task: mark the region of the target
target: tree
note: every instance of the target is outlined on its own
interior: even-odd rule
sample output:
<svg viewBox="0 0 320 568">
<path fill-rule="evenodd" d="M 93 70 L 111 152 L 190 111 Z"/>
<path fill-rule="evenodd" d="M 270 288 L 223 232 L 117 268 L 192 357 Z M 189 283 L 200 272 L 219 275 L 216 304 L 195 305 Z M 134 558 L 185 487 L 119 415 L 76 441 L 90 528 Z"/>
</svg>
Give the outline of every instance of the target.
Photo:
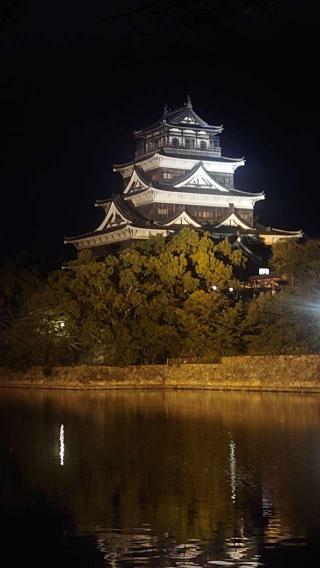
<svg viewBox="0 0 320 568">
<path fill-rule="evenodd" d="M 103 18 L 102 22 L 108 22 L 118 19 L 127 19 L 134 32 L 142 37 L 152 37 L 156 34 L 165 33 L 169 36 L 173 30 L 176 36 L 187 35 L 202 32 L 211 28 L 217 31 L 230 32 L 238 34 L 244 33 L 251 34 L 263 31 L 266 21 L 271 25 L 278 18 L 283 16 L 287 7 L 275 0 L 187 0 L 148 0 L 131 6 L 126 10 L 119 9 L 114 13 Z"/>
<path fill-rule="evenodd" d="M 26 0 L 1 0 L 0 9 L 0 33 L 7 32 L 12 29 L 19 20 L 26 14 L 29 2 Z"/>
<path fill-rule="evenodd" d="M 228 288 L 237 288 L 237 273 L 244 265 L 244 258 L 241 251 L 233 248 L 227 240 L 216 244 L 208 234 L 200 234 L 189 228 L 185 228 L 167 240 L 160 237 L 129 246 L 116 254 L 109 254 L 104 260 L 98 261 L 87 252 L 80 254 L 77 260 L 69 262 L 65 269 L 50 274 L 45 284 L 35 291 L 31 291 L 23 308 L 15 319 L 7 336 L 7 351 L 13 358 L 19 355 L 30 364 L 40 364 L 49 367 L 58 362 L 102 362 L 115 365 L 163 362 L 169 357 L 184 355 L 220 354 L 236 352 L 242 349 L 240 331 L 243 308 Z"/>
<path fill-rule="evenodd" d="M 291 288 L 281 294 L 274 296 L 261 296 L 257 299 L 252 301 L 249 306 L 247 316 L 243 324 L 243 333 L 249 354 L 275 354 L 315 353 L 320 351 L 320 289 L 310 289 L 301 293 L 300 288 Z"/>
<path fill-rule="evenodd" d="M 308 240 L 284 239 L 276 243 L 272 248 L 272 266 L 277 273 L 286 275 L 289 279 L 292 285 L 298 285 L 311 283 L 315 279 L 319 278 L 320 272 L 320 242 L 316 240 Z"/>
</svg>

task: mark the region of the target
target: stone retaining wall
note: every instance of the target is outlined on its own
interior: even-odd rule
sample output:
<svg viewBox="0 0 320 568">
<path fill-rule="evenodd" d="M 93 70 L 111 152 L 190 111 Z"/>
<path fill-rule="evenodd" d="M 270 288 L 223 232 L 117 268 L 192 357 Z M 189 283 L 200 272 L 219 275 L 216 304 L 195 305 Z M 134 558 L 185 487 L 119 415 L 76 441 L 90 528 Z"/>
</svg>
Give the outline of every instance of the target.
<svg viewBox="0 0 320 568">
<path fill-rule="evenodd" d="M 14 386 L 54 388 L 79 388 L 102 389 L 127 388 L 180 388 L 228 390 L 261 390 L 284 391 L 305 391 L 320 392 L 320 355 L 305 355 L 301 356 L 251 356 L 223 357 L 221 363 L 212 364 L 151 365 L 122 367 L 92 366 L 55 367 L 51 376 L 47 378 L 40 367 L 35 367 L 23 372 L 18 372 L 11 369 L 0 368 L 0 386 Z"/>
</svg>

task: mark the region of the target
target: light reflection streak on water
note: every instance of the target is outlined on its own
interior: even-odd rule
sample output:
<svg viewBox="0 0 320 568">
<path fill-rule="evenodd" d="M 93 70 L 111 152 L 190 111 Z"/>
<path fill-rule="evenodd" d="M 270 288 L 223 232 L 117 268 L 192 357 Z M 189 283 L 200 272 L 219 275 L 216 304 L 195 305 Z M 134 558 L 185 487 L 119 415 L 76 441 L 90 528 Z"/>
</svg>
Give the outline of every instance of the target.
<svg viewBox="0 0 320 568">
<path fill-rule="evenodd" d="M 271 517 L 272 513 L 272 505 L 270 497 L 264 486 L 262 489 L 262 513 L 264 518 L 268 518 Z"/>
<path fill-rule="evenodd" d="M 231 491 L 231 500 L 234 504 L 235 503 L 236 499 L 236 459 L 235 454 L 236 446 L 235 442 L 231 439 L 229 443 L 229 461 L 230 469 Z"/>
<path fill-rule="evenodd" d="M 65 445 L 64 440 L 64 426 L 65 425 L 61 424 L 59 433 L 59 437 L 60 449 L 59 448 L 60 464 L 62 466 L 64 466 Z"/>
<path fill-rule="evenodd" d="M 307 539 L 319 534 L 318 510 L 315 501 L 319 496 L 318 473 L 318 448 L 320 395 L 253 393 L 191 393 L 133 392 L 83 393 L 35 392 L 32 399 L 28 392 L 11 390 L 2 399 L 1 419 L 3 456 L 8 473 L 4 477 L 3 494 L 17 514 L 17 524 L 31 497 L 45 491 L 44 513 L 50 518 L 61 518 L 61 527 L 67 527 L 62 547 L 69 552 L 78 541 L 80 548 L 88 542 L 88 554 L 96 555 L 106 567 L 127 568 L 137 566 L 159 567 L 230 566 L 238 568 L 253 568 L 263 562 L 271 568 L 276 552 L 309 545 Z M 66 426 L 59 421 L 68 418 L 68 440 L 72 438 L 72 452 L 66 453 Z M 20 470 L 27 482 L 19 486 L 20 510 L 15 497 Z M 34 523 L 38 528 L 39 508 L 35 502 L 33 515 Z M 194 551 L 189 537 L 199 538 Z M 132 538 L 122 531 L 136 533 Z M 120 536 L 113 536 L 117 526 Z"/>
</svg>

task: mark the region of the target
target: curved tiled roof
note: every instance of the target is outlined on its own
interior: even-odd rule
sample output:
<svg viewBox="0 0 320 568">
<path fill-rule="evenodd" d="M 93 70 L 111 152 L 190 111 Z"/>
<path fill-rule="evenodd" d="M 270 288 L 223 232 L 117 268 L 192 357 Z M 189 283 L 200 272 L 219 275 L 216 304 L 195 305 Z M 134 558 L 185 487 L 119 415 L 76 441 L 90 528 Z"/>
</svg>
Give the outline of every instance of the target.
<svg viewBox="0 0 320 568">
<path fill-rule="evenodd" d="M 113 166 L 114 170 L 116 171 L 122 168 L 137 164 L 147 160 L 156 155 L 165 156 L 176 158 L 178 157 L 174 150 L 162 148 L 143 155 L 129 162 L 125 163 L 114 163 Z M 222 156 L 216 156 L 207 154 L 201 158 L 201 153 L 197 154 L 191 152 L 184 156 L 184 159 L 200 161 L 226 163 L 234 162 L 234 163 L 243 161 L 245 157 L 235 158 L 228 157 Z"/>
<path fill-rule="evenodd" d="M 210 125 L 205 121 L 194 111 L 189 96 L 184 106 L 169 111 L 165 108 L 162 118 L 158 120 L 146 127 L 135 131 L 135 135 L 140 135 L 146 132 L 153 130 L 162 126 L 178 126 L 182 128 L 190 128 L 211 130 L 216 131 L 217 134 L 222 132 L 224 126 L 220 125 Z"/>
</svg>

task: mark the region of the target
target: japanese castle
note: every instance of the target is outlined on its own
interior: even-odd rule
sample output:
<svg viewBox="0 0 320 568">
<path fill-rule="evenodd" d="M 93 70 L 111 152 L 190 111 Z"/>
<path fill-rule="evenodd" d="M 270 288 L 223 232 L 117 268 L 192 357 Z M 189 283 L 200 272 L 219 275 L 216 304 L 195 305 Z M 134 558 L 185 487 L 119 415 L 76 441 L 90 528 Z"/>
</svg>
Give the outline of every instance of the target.
<svg viewBox="0 0 320 568">
<path fill-rule="evenodd" d="M 209 125 L 194 111 L 189 96 L 183 107 L 169 112 L 166 107 L 161 119 L 147 127 L 134 132 L 136 148 L 134 161 L 126 163 L 114 164 L 114 171 L 121 173 L 123 180 L 123 188 L 122 193 L 97 201 L 96 206 L 104 209 L 104 217 L 97 229 L 89 233 L 66 238 L 65 242 L 73 245 L 79 250 L 89 249 L 97 256 L 104 256 L 110 249 L 110 245 L 117 245 L 160 235 L 165 237 L 179 230 L 184 226 L 193 227 L 200 231 L 208 231 L 216 240 L 227 237 L 248 242 L 262 242 L 269 245 L 283 238 L 295 238 L 303 236 L 301 231 L 288 231 L 264 226 L 256 223 L 254 209 L 256 202 L 264 200 L 265 196 L 263 192 L 255 193 L 235 189 L 234 178 L 237 168 L 245 164 L 244 158 L 223 157 L 220 144 L 220 136 L 223 130 L 222 126 Z"/>
</svg>

